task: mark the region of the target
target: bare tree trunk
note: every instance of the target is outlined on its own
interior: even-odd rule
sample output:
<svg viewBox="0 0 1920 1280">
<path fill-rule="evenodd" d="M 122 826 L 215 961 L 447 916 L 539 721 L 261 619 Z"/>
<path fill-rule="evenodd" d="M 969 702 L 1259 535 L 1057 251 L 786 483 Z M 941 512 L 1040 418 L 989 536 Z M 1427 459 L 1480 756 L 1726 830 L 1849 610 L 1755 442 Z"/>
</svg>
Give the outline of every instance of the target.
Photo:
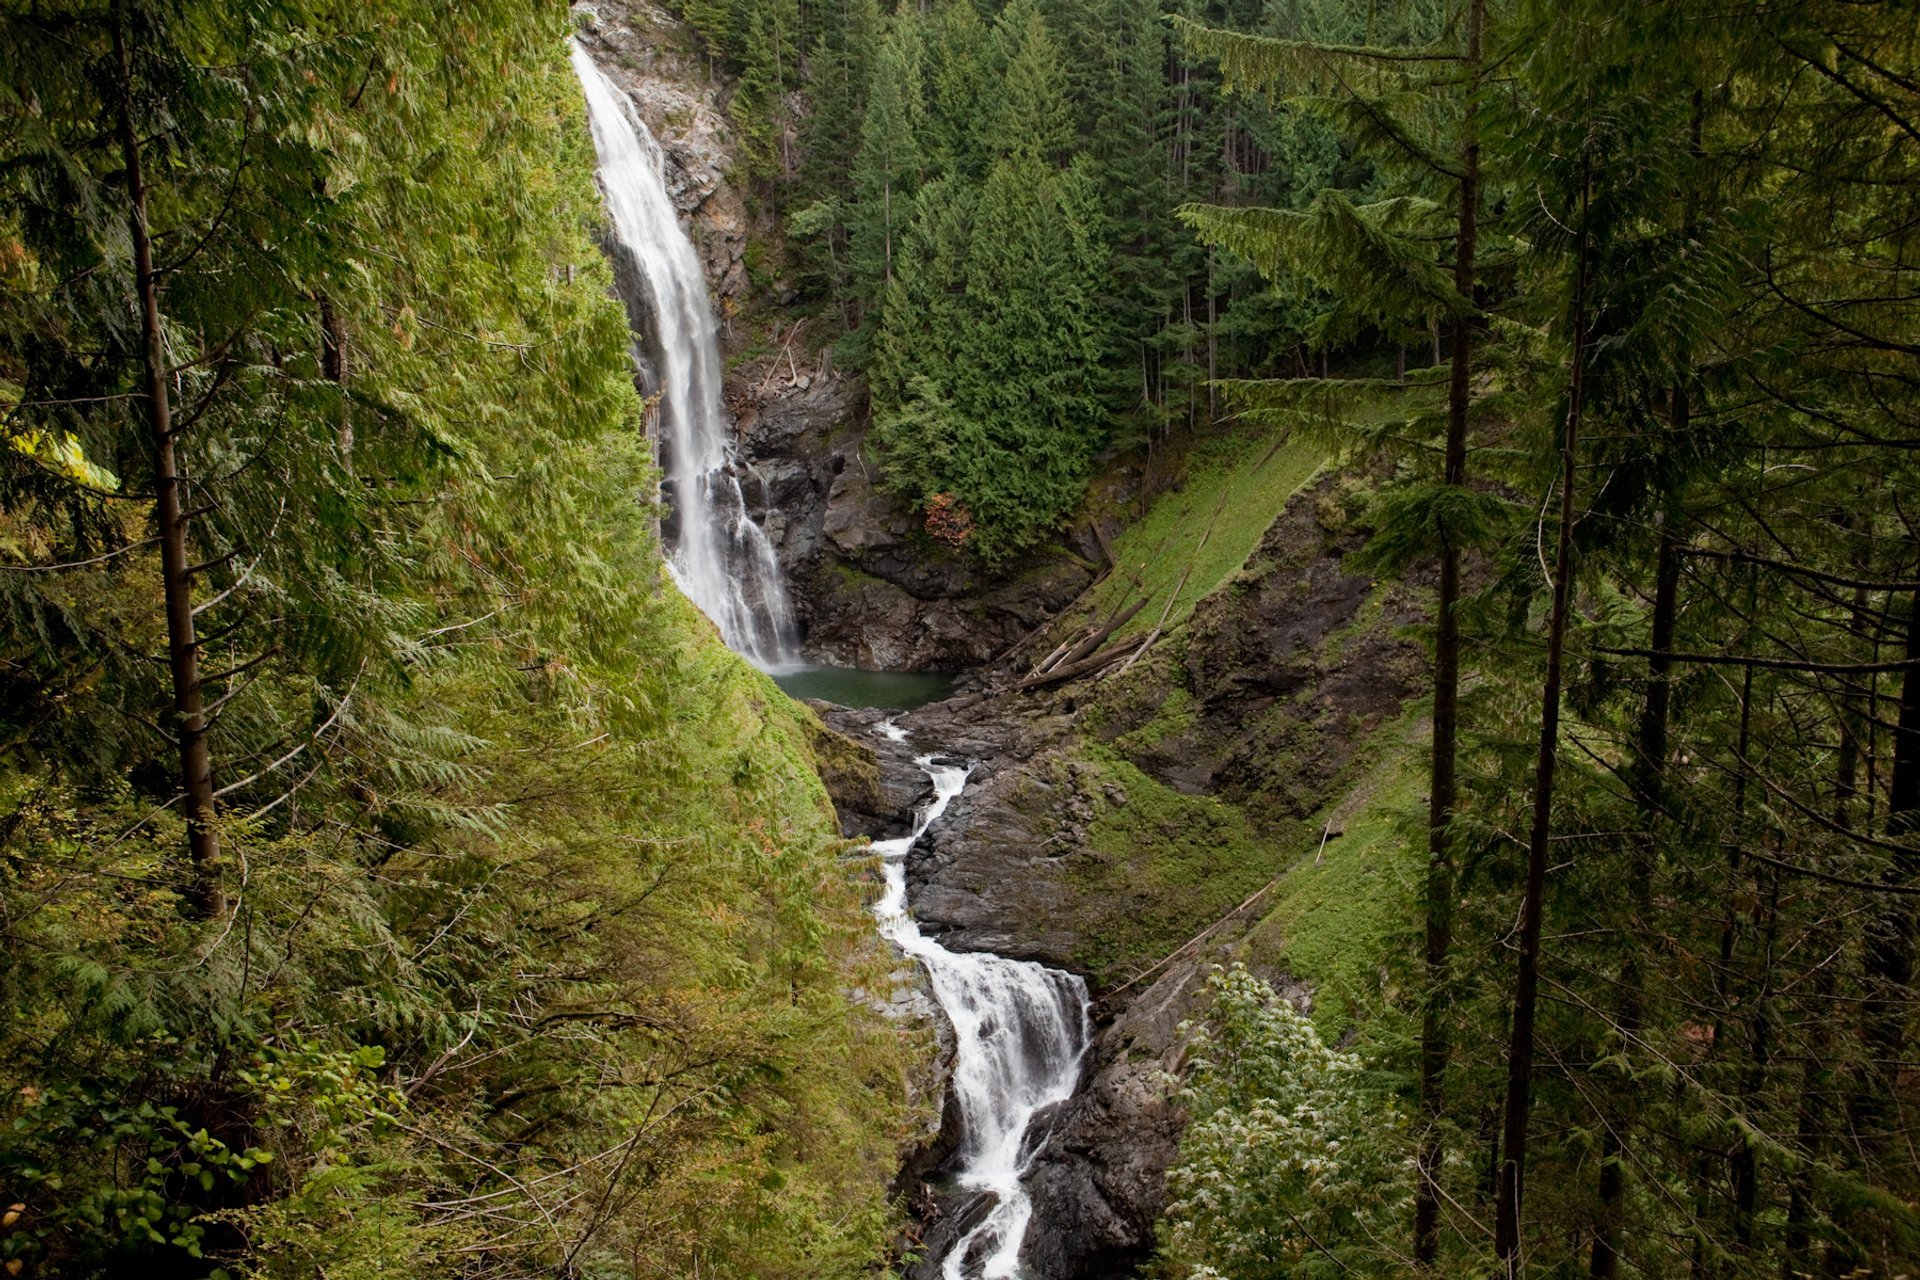
<svg viewBox="0 0 1920 1280">
<path fill-rule="evenodd" d="M 1414 1200 L 1414 1261 L 1420 1269 L 1432 1270 L 1438 1258 L 1440 1203 L 1438 1180 L 1444 1160 L 1445 1071 L 1451 1053 L 1447 1025 L 1454 874 L 1450 825 L 1457 800 L 1456 763 L 1458 729 L 1460 548 L 1442 529 L 1436 623 L 1433 722 L 1430 768 L 1428 866 L 1425 894 L 1425 994 L 1421 1038 L 1419 1094 L 1420 1137 Z M 1454 324 L 1443 482 L 1454 487 L 1465 485 L 1472 349 L 1479 192 L 1479 144 L 1475 117 L 1485 0 L 1474 0 L 1469 9 L 1465 56 L 1468 66 L 1454 283 L 1464 309 Z"/>
<path fill-rule="evenodd" d="M 203 919 L 224 916 L 227 904 L 220 874 L 220 845 L 215 823 L 215 800 L 191 594 L 191 569 L 187 557 L 186 522 L 176 467 L 167 364 L 140 146 L 133 120 L 132 64 L 126 42 L 124 5 L 114 4 L 113 43 L 120 79 L 120 132 L 130 206 L 129 221 L 142 326 L 144 389 L 152 441 L 156 523 L 158 527 L 174 707 L 173 728 L 179 750 L 181 782 L 186 798 L 189 853 L 193 868 L 195 905 Z"/>
<path fill-rule="evenodd" d="M 1502 1159 L 1496 1209 L 1495 1250 L 1503 1275 L 1512 1280 L 1520 1276 L 1520 1213 L 1530 1113 L 1543 909 L 1556 768 L 1564 646 L 1571 599 L 1571 567 L 1579 429 L 1583 410 L 1587 271 L 1588 174 L 1583 162 L 1580 234 L 1572 315 L 1572 347 L 1567 409 L 1562 442 L 1561 498 L 1539 738 L 1526 880 L 1522 906 L 1503 1119 Z"/>
<path fill-rule="evenodd" d="M 1207 247 L 1207 365 L 1208 373 L 1207 396 L 1207 422 L 1209 427 L 1218 421 L 1219 414 L 1217 398 L 1218 360 L 1218 316 L 1214 282 L 1214 261 L 1212 247 Z"/>
</svg>

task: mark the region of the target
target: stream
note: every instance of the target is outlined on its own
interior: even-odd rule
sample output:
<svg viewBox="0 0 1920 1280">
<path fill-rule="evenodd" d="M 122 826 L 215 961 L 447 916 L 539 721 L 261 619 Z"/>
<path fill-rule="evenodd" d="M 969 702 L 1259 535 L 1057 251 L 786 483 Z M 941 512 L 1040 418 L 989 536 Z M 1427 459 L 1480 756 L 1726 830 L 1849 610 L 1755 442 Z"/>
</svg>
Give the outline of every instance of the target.
<svg viewBox="0 0 1920 1280">
<path fill-rule="evenodd" d="M 1086 985 L 1080 977 L 1035 963 L 984 953 L 953 952 L 923 933 L 907 908 L 906 855 L 964 789 L 972 768 L 928 754 L 914 760 L 932 782 L 933 798 L 917 809 L 910 835 L 873 843 L 883 860 L 884 893 L 874 909 L 882 935 L 925 967 L 937 1001 L 952 1023 L 957 1042 L 950 1090 L 961 1117 L 961 1144 L 953 1165 L 960 1190 L 993 1196 L 991 1210 L 951 1246 L 942 1262 L 942 1280 L 1010 1280 L 1021 1275 L 1018 1259 L 1033 1207 L 1022 1181 L 1036 1148 L 1027 1133 L 1038 1112 L 1073 1095 L 1091 1036 Z M 906 742 L 907 733 L 890 719 L 877 727 L 891 741 Z"/>
</svg>

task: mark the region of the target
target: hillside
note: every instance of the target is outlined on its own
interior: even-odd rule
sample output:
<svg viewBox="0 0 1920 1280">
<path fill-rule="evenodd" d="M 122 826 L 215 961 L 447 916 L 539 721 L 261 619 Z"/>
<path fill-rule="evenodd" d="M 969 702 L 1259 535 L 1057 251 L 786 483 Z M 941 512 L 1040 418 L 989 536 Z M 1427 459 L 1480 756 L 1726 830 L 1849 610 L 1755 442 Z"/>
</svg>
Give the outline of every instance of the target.
<svg viewBox="0 0 1920 1280">
<path fill-rule="evenodd" d="M 3 365 L 4 862 L 0 863 L 0 1252 L 13 1276 L 866 1275 L 893 1221 L 886 1185 L 920 1116 L 910 1114 L 907 1080 L 930 1047 L 851 994 L 889 970 L 865 914 L 867 857 L 840 838 L 816 771 L 815 745 L 831 743 L 805 711 L 721 645 L 713 627 L 662 576 L 626 332 L 596 240 L 602 214 L 560 7 L 438 16 L 429 9 L 385 11 L 380 38 L 313 14 L 292 52 L 279 13 L 267 28 L 169 25 L 145 8 L 85 8 L 59 20 L 58 39 L 91 67 L 130 41 L 132 101 L 112 81 L 28 71 L 21 43 L 47 36 L 51 17 L 3 19 L 10 71 L 34 75 L 41 134 L 10 134 L 0 222 L 10 245 Z M 127 112 L 153 166 L 147 216 L 157 245 L 177 262 L 153 282 L 165 342 L 180 368 L 154 385 L 119 307 L 141 283 L 128 256 L 125 159 L 94 133 Z M 179 414 L 173 444 L 193 573 L 182 583 L 156 538 L 148 392 Z M 227 126 L 241 68 L 276 67 L 266 122 L 285 149 L 232 166 Z M 194 612 L 193 685 L 170 687 L 168 607 L 178 584 Z M 192 727 L 210 761 L 212 802 L 181 800 L 178 744 Z M 165 143 L 143 142 L 151 118 L 171 119 Z"/>
</svg>

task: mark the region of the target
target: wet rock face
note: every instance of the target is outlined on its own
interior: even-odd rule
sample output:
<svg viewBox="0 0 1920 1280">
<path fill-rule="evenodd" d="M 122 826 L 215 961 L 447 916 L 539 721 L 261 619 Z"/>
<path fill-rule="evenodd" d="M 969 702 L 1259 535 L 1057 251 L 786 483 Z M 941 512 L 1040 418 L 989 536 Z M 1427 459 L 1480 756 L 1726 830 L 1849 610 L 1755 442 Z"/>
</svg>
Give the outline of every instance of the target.
<svg viewBox="0 0 1920 1280">
<path fill-rule="evenodd" d="M 1165 1206 L 1165 1173 L 1176 1157 L 1184 1116 L 1173 1097 L 1181 1054 L 1178 1027 L 1191 1013 L 1206 967 L 1198 960 L 1181 964 L 1144 990 L 1129 992 L 1118 1013 L 1102 1029 L 1091 1052 L 1088 1081 L 1062 1108 L 1047 1142 L 1038 1153 L 1028 1182 L 1037 1208 L 1023 1257 L 1035 1273 L 1051 1280 L 1107 1280 L 1132 1274 L 1154 1248 L 1154 1225 Z"/>
<path fill-rule="evenodd" d="M 1036 555 L 1032 564 L 995 575 L 926 537 L 914 513 L 902 510 L 877 485 L 878 476 L 862 453 L 867 411 L 864 386 L 834 369 L 830 350 L 804 319 L 788 320 L 776 308 L 789 299 L 784 285 L 748 271 L 750 241 L 765 249 L 759 258 L 777 270 L 781 229 L 774 213 L 749 211 L 744 178 L 736 172 L 726 81 L 712 76 L 696 36 L 649 0 L 595 0 L 576 5 L 581 40 L 610 77 L 626 91 L 665 154 L 667 186 L 702 256 L 728 361 L 726 396 L 744 469 L 743 486 L 786 571 L 808 657 L 822 662 L 877 669 L 956 672 L 985 664 L 1073 598 L 1093 577 L 1083 549 L 1063 548 Z M 617 244 L 608 246 L 642 361 L 642 386 L 657 393 L 647 335 L 653 330 L 644 283 Z"/>
<path fill-rule="evenodd" d="M 697 48 L 697 37 L 650 0 L 599 0 L 574 5 L 579 38 L 606 74 L 627 91 L 645 124 L 666 155 L 665 177 L 669 195 L 688 220 L 691 238 L 701 253 L 717 299 L 737 296 L 746 286 L 744 260 L 749 222 L 742 190 L 728 180 L 733 164 L 733 134 L 725 112 L 725 84 L 707 74 L 705 57 Z"/>
<path fill-rule="evenodd" d="M 837 374 L 824 354 L 808 365 L 798 340 L 793 351 L 739 367 L 730 381 L 730 398 L 750 476 L 749 493 L 788 573 L 808 656 L 822 662 L 873 669 L 956 671 L 984 665 L 1071 600 L 1092 580 L 1088 561 L 1066 549 L 1042 553 L 1031 564 L 997 577 L 986 574 L 971 558 L 938 545 L 880 488 L 874 467 L 864 454 L 865 393 L 856 381 Z"/>
</svg>

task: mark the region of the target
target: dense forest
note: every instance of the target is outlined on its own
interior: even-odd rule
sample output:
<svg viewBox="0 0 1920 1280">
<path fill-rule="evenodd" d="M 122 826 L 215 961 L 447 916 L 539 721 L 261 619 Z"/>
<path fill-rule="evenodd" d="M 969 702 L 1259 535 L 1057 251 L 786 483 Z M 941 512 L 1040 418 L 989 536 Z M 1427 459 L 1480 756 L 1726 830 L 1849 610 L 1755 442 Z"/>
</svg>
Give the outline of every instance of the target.
<svg viewBox="0 0 1920 1280">
<path fill-rule="evenodd" d="M 1916 977 L 1920 896 L 1920 14 L 1900 0 L 1404 0 L 690 0 L 675 9 L 727 101 L 740 167 L 786 292 L 754 303 L 798 318 L 865 387 L 865 441 L 883 486 L 943 554 L 1005 574 L 1048 552 L 1107 470 L 1275 437 L 1318 451 L 1368 535 L 1344 565 L 1419 599 L 1418 801 L 1395 815 L 1414 876 L 1383 951 L 1356 954 L 1381 997 L 1336 1038 L 1277 973 L 1215 968 L 1188 1026 L 1175 1093 L 1185 1121 L 1148 1274 L 1205 1280 L 1340 1276 L 1901 1277 L 1920 1264 Z M 895 1174 L 929 1117 L 912 1080 L 937 1049 L 866 999 L 894 966 L 865 917 L 871 857 L 841 833 L 823 783 L 858 752 L 725 647 L 663 570 L 656 481 L 567 38 L 581 16 L 555 0 L 9 0 L 0 14 L 0 1147 L 0 1266 L 22 1276 L 862 1276 L 914 1266 Z M 1038 714 L 1102 713 L 1161 626 L 1120 666 L 1085 666 L 1124 617 L 1052 654 L 1083 681 L 993 686 Z"/>
<path fill-rule="evenodd" d="M 791 231 L 796 271 L 811 305 L 839 329 L 844 360 L 870 377 L 875 449 L 897 494 L 933 515 L 929 531 L 998 565 L 1041 542 L 1076 508 L 1103 449 L 1145 447 L 1220 416 L 1216 379 L 1304 370 L 1338 333 L 1328 294 L 1305 278 L 1264 280 L 1244 258 L 1195 240 L 1177 216 L 1190 201 L 1302 208 L 1321 188 L 1372 189 L 1373 169 L 1343 146 L 1335 123 L 1257 95 L 1226 96 L 1215 60 L 1186 49 L 1159 2 L 904 6 L 889 15 L 873 0 L 836 5 L 754 0 L 685 8 L 712 55 L 738 66 L 740 82 L 730 104 L 751 164 Z M 1348 42 L 1433 35 L 1445 18 L 1437 3 L 1390 17 L 1335 0 L 1315 4 L 1176 7 L 1172 15 L 1246 31 Z M 1438 332 L 1417 317 L 1391 332 L 1422 363 Z"/>
</svg>

